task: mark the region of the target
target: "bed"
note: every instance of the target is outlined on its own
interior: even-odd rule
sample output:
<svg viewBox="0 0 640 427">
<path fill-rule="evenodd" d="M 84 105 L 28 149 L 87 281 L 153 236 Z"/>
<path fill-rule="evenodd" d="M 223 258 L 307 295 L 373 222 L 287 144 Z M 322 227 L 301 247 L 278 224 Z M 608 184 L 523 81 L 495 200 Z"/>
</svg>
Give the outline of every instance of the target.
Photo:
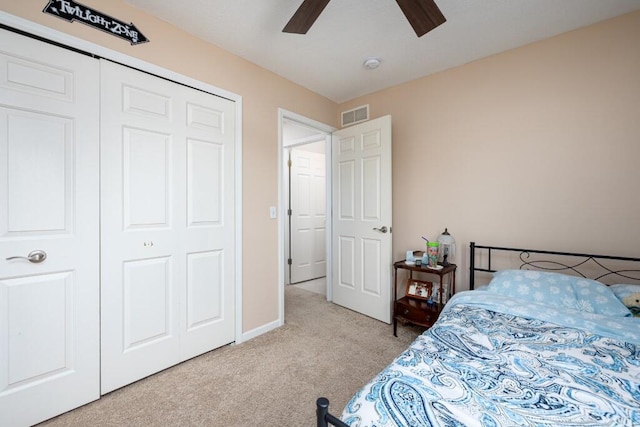
<svg viewBox="0 0 640 427">
<path fill-rule="evenodd" d="M 329 401 L 323 397 L 317 400 L 318 427 L 333 425 L 340 427 L 439 426 L 640 426 L 640 318 L 637 310 L 640 296 L 640 259 L 478 245 L 470 243 L 470 288 L 474 290 L 457 293 L 445 306 L 437 322 L 420 336 L 386 368 L 353 396 L 338 419 L 329 412 Z M 475 290 L 477 276 L 489 283 Z"/>
</svg>

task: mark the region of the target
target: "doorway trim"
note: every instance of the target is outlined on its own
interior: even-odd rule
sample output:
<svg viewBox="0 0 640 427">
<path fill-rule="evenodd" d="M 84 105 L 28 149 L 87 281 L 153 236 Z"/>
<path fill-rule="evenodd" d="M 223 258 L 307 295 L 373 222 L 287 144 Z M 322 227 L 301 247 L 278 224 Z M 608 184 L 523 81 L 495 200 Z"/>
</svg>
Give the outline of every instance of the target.
<svg viewBox="0 0 640 427">
<path fill-rule="evenodd" d="M 235 297 L 235 344 L 240 344 L 243 338 L 242 321 L 242 290 L 243 286 L 242 267 L 242 128 L 242 96 L 178 73 L 169 70 L 159 66 L 76 37 L 8 13 L 0 11 L 0 23 L 11 29 L 17 30 L 53 43 L 69 48 L 96 55 L 145 72 L 224 98 L 234 101 L 235 105 L 235 178 L 235 272 L 236 282 L 234 287 Z"/>
<path fill-rule="evenodd" d="M 284 120 L 293 121 L 307 127 L 315 129 L 325 134 L 326 195 L 326 205 L 325 209 L 326 219 L 325 239 L 326 243 L 326 279 L 327 291 L 326 296 L 328 301 L 332 301 L 331 288 L 331 262 L 332 246 L 331 241 L 332 231 L 331 214 L 332 210 L 331 193 L 332 184 L 331 173 L 331 134 L 336 128 L 282 108 L 278 108 L 278 161 L 277 165 L 278 203 L 278 209 L 280 213 L 278 221 L 278 273 L 279 293 L 278 326 L 284 325 L 284 302 L 286 247 L 285 236 L 288 205 L 284 193 L 285 181 L 283 171 L 285 149 L 283 132 Z"/>
</svg>

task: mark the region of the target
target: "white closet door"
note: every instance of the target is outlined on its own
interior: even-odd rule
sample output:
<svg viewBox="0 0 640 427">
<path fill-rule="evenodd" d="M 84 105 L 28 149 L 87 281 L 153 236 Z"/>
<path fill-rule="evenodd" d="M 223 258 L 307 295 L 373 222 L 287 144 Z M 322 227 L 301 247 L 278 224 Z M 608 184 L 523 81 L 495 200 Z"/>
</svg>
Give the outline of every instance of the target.
<svg viewBox="0 0 640 427">
<path fill-rule="evenodd" d="M 234 306 L 234 106 L 233 102 L 102 60 L 102 144 L 101 148 L 102 194 L 102 392 L 105 393 L 209 350 L 233 342 L 235 329 Z"/>
<path fill-rule="evenodd" d="M 99 91 L 99 62 L 91 58 L 0 29 L 0 426 L 32 425 L 99 398 Z M 30 261 L 23 257 L 36 250 L 47 254 L 40 263 L 37 255 Z"/>
</svg>

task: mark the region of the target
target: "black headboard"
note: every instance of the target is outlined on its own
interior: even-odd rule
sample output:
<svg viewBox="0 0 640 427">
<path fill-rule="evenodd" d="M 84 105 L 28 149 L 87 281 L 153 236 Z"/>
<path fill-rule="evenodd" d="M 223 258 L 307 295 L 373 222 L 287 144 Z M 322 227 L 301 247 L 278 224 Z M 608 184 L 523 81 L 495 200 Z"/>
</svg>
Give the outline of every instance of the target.
<svg viewBox="0 0 640 427">
<path fill-rule="evenodd" d="M 640 258 L 636 258 L 564 252 L 479 245 L 474 242 L 470 242 L 470 290 L 475 289 L 475 272 L 493 272 L 497 271 L 495 264 L 496 257 L 508 255 L 517 256 L 516 265 L 512 265 L 508 268 L 554 271 L 575 275 L 600 281 L 615 281 L 619 283 L 640 283 Z"/>
</svg>

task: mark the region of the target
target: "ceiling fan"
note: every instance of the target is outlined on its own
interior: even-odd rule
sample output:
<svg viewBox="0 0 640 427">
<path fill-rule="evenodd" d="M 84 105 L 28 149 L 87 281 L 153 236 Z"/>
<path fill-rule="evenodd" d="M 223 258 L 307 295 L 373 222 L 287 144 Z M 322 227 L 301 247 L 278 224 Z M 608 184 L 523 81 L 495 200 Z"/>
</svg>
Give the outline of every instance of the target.
<svg viewBox="0 0 640 427">
<path fill-rule="evenodd" d="M 416 33 L 418 38 L 445 22 L 445 18 L 433 0 L 396 0 L 402 11 Z M 310 28 L 330 1 L 331 0 L 304 0 L 295 13 L 284 28 L 283 32 L 289 33 L 306 34 Z"/>
</svg>

